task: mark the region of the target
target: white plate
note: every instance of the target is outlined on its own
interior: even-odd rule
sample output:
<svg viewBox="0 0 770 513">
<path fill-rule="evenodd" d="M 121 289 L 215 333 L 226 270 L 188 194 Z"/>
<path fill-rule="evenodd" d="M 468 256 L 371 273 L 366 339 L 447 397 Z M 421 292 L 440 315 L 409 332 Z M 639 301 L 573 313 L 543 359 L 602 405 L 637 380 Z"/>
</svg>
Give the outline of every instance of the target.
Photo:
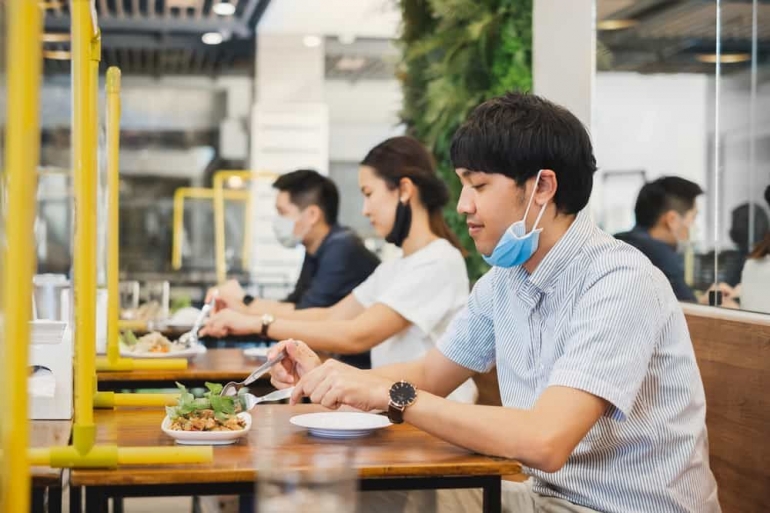
<svg viewBox="0 0 770 513">
<path fill-rule="evenodd" d="M 167 415 L 164 419 L 161 426 L 164 433 L 175 439 L 178 444 L 189 445 L 227 445 L 232 444 L 242 437 L 248 434 L 252 423 L 252 416 L 247 412 L 238 413 L 238 417 L 244 420 L 246 425 L 244 429 L 236 431 L 211 431 L 207 432 L 195 431 L 187 431 L 173 430 L 169 429 L 172 421 Z"/>
<path fill-rule="evenodd" d="M 356 438 L 366 436 L 377 430 L 390 426 L 390 422 L 386 417 L 369 413 L 355 412 L 323 412 L 294 416 L 289 421 L 294 425 L 308 429 L 311 435 L 319 437 L 344 439 L 349 438 Z"/>
<path fill-rule="evenodd" d="M 164 353 L 150 353 L 132 352 L 121 347 L 120 356 L 139 359 L 159 359 L 180 358 L 184 358 L 191 360 L 198 356 L 207 352 L 207 348 L 203 345 L 201 344 L 179 351 Z"/>
<path fill-rule="evenodd" d="M 267 359 L 268 352 L 272 348 L 268 347 L 253 347 L 251 348 L 244 349 L 243 353 L 246 358 L 263 359 Z"/>
</svg>

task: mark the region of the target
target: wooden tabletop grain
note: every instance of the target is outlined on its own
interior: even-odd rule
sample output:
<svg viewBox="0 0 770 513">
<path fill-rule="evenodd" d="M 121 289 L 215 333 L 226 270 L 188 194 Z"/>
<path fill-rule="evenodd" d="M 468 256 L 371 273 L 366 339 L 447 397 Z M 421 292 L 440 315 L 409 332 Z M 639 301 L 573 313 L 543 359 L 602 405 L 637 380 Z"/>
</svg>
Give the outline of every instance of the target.
<svg viewBox="0 0 770 513">
<path fill-rule="evenodd" d="M 30 434 L 29 443 L 31 448 L 45 448 L 53 446 L 62 446 L 68 444 L 71 436 L 72 422 L 68 420 L 61 421 L 57 420 L 34 420 L 30 422 Z M 38 487 L 54 486 L 61 483 L 62 469 L 58 468 L 44 467 L 36 467 L 31 467 L 31 473 L 33 486 Z"/>
<path fill-rule="evenodd" d="M 487 476 L 519 474 L 522 467 L 514 461 L 477 455 L 438 439 L 409 425 L 390 426 L 366 438 L 344 441 L 329 441 L 309 436 L 305 430 L 294 426 L 289 421 L 291 417 L 298 414 L 325 411 L 322 407 L 311 405 L 261 405 L 252 410 L 253 422 L 250 434 L 234 445 L 214 447 L 214 463 L 197 465 L 178 465 L 121 467 L 115 470 L 73 470 L 69 479 L 73 486 L 101 486 L 254 482 L 257 476 L 258 457 L 273 447 L 277 457 L 311 459 L 332 444 L 344 444 L 354 448 L 353 464 L 362 478 L 469 476 Z M 160 426 L 165 414 L 161 409 L 121 409 L 112 411 L 97 411 L 95 419 L 98 428 L 97 443 L 116 443 L 120 446 L 174 446 L 175 442 L 161 431 Z"/>
<path fill-rule="evenodd" d="M 175 370 L 136 370 L 120 372 L 113 372 L 103 371 L 97 372 L 97 381 L 105 386 L 98 387 L 102 390 L 113 388 L 117 384 L 130 388 L 131 383 L 145 383 L 149 382 L 164 383 L 173 388 L 175 381 L 183 384 L 194 383 L 200 383 L 206 381 L 216 382 L 241 381 L 265 361 L 258 359 L 245 357 L 242 349 L 228 348 L 226 349 L 208 349 L 206 353 L 200 355 L 190 362 L 187 369 Z M 264 378 L 269 380 L 269 374 Z"/>
</svg>

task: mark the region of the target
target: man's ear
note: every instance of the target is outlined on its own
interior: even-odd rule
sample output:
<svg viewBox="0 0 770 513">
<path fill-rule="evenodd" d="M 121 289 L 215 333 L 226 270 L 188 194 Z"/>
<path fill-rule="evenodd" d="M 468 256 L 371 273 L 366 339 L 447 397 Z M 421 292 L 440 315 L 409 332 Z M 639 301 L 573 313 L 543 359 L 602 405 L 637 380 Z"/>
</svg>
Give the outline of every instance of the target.
<svg viewBox="0 0 770 513">
<path fill-rule="evenodd" d="M 308 214 L 306 214 L 309 218 L 309 222 L 313 225 L 324 221 L 324 215 L 322 209 L 317 205 L 311 205 L 306 208 Z"/>
<path fill-rule="evenodd" d="M 539 206 L 543 205 L 554 199 L 558 188 L 558 182 L 556 174 L 553 170 L 547 169 L 543 169 L 540 173 L 540 177 L 537 184 L 537 189 L 535 192 L 534 202 Z"/>
</svg>

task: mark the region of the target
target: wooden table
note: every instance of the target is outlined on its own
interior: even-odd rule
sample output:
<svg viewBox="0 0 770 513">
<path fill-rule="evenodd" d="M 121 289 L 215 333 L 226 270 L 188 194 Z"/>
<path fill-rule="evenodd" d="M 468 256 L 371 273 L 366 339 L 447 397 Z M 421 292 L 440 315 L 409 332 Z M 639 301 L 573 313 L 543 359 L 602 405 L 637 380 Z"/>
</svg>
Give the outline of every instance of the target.
<svg viewBox="0 0 770 513">
<path fill-rule="evenodd" d="M 73 470 L 70 477 L 71 487 L 86 487 L 86 513 L 105 513 L 109 497 L 209 495 L 250 495 L 254 493 L 257 472 L 255 460 L 260 437 L 281 438 L 277 445 L 279 453 L 309 457 L 329 444 L 348 444 L 355 448 L 354 466 L 360 474 L 362 490 L 395 490 L 461 488 L 484 488 L 484 512 L 499 512 L 501 508 L 500 498 L 501 476 L 521 473 L 521 466 L 514 461 L 477 455 L 438 439 L 409 425 L 392 426 L 366 438 L 349 441 L 327 441 L 311 437 L 305 431 L 290 424 L 289 419 L 294 415 L 324 410 L 317 405 L 261 405 L 254 410 L 252 429 L 248 436 L 235 445 L 216 447 L 212 464 L 121 467 L 115 470 Z M 155 409 L 121 409 L 96 412 L 97 443 L 116 443 L 120 446 L 171 446 L 175 442 L 159 429 L 165 413 Z"/>
<path fill-rule="evenodd" d="M 242 349 L 208 349 L 207 352 L 197 357 L 189 364 L 187 369 L 173 370 L 136 370 L 119 372 L 103 371 L 97 372 L 98 387 L 100 391 L 112 391 L 126 389 L 157 388 L 174 388 L 177 381 L 188 387 L 202 386 L 206 381 L 224 383 L 230 381 L 242 381 L 265 360 L 245 357 Z M 264 386 L 269 382 L 269 374 L 261 381 Z"/>
<path fill-rule="evenodd" d="M 47 467 L 31 467 L 31 473 L 33 493 L 32 498 L 32 512 L 46 512 L 45 503 L 46 492 L 48 497 L 48 513 L 60 513 L 62 508 L 62 499 L 63 469 Z M 68 444 L 71 436 L 72 422 L 68 420 L 63 421 L 49 420 L 30 421 L 31 428 L 29 442 L 31 448 L 45 448 L 53 446 L 62 446 Z"/>
</svg>

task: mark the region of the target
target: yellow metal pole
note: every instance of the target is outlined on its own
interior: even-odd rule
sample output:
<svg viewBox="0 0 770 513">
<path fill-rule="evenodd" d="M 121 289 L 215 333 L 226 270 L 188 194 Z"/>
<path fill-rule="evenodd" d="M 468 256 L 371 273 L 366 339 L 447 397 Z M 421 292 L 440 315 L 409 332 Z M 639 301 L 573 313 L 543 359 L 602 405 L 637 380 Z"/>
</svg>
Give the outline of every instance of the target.
<svg viewBox="0 0 770 513">
<path fill-rule="evenodd" d="M 246 181 L 260 177 L 275 176 L 271 173 L 259 172 L 254 172 L 247 170 L 221 170 L 214 173 L 212 183 L 214 191 L 215 237 L 215 250 L 217 279 L 219 283 L 225 282 L 226 276 L 225 245 L 225 206 L 224 201 L 226 196 L 224 188 L 224 183 L 227 178 L 238 177 Z M 251 214 L 250 195 L 245 191 L 240 191 L 246 193 L 247 203 L 244 224 L 244 244 L 242 250 L 242 257 L 243 265 L 247 266 L 250 247 L 246 242 L 250 240 Z"/>
<path fill-rule="evenodd" d="M 39 85 L 41 70 L 41 12 L 37 0 L 12 0 L 6 3 L 8 39 L 6 62 L 10 64 L 7 69 L 7 114 L 5 167 L 7 175 L 7 213 L 4 221 L 7 244 L 5 250 L 2 283 L 2 302 L 5 314 L 3 329 L 5 352 L 0 368 L 5 379 L 4 391 L 6 424 L 2 432 L 2 461 L 0 491 L 0 512 L 11 513 L 29 511 L 30 489 L 28 446 L 28 415 L 27 392 L 29 322 L 31 315 L 31 288 L 35 258 L 32 233 L 35 214 L 36 172 L 39 156 Z"/>
<path fill-rule="evenodd" d="M 120 357 L 119 333 L 122 326 L 119 311 L 119 157 L 121 102 L 120 98 L 121 84 L 121 73 L 117 67 L 109 67 L 106 76 L 107 125 L 108 205 L 108 265 L 107 274 L 108 286 L 107 357 L 95 359 L 95 369 L 101 371 L 125 371 L 137 369 L 186 369 L 189 362 L 185 359 L 172 359 L 157 361 L 138 361 Z M 105 396 L 103 392 L 96 391 L 94 398 L 94 406 L 100 408 L 126 404 L 148 406 L 159 405 L 157 398 L 148 399 L 138 395 L 131 399 L 120 399 L 125 394 Z M 98 61 L 92 61 L 96 66 L 93 70 L 94 76 L 98 78 Z M 146 328 L 146 323 L 142 322 L 143 327 L 133 326 L 140 329 Z M 95 90 L 98 94 L 98 81 Z"/>
<path fill-rule="evenodd" d="M 222 183 L 223 177 L 215 173 L 213 180 L 214 198 L 215 243 L 215 257 L 216 275 L 217 283 L 225 283 L 227 271 L 226 265 L 225 242 L 225 222 L 224 199 Z"/>
<path fill-rule="evenodd" d="M 87 454 L 93 446 L 95 438 L 93 407 L 95 364 L 95 314 L 97 282 L 96 250 L 97 246 L 96 226 L 97 194 L 97 92 L 94 87 L 99 77 L 93 77 L 92 54 L 94 50 L 95 28 L 92 24 L 90 0 L 72 0 L 70 5 L 71 17 L 73 111 L 72 131 L 73 151 L 73 167 L 75 186 L 75 225 L 74 279 L 76 363 L 75 368 L 75 422 L 73 428 L 73 445 L 82 454 Z"/>
<path fill-rule="evenodd" d="M 173 203 L 173 234 L 172 257 L 172 267 L 175 271 L 181 269 L 182 263 L 183 229 L 184 230 L 183 220 L 184 216 L 184 188 L 180 188 L 175 191 Z"/>
<path fill-rule="evenodd" d="M 24 450 L 34 465 L 58 468 L 115 468 L 120 465 L 147 465 L 208 463 L 213 461 L 213 450 L 212 446 L 190 447 L 120 447 L 112 445 L 109 446 L 95 446 L 86 454 L 81 454 L 73 446 L 66 446 Z"/>
<path fill-rule="evenodd" d="M 176 271 L 182 268 L 182 244 L 184 225 L 184 203 L 186 198 L 195 199 L 214 199 L 214 189 L 206 188 L 181 187 L 176 190 L 174 197 L 173 230 L 172 266 Z M 223 198 L 228 200 L 249 201 L 250 197 L 248 191 L 236 190 L 224 190 L 222 193 Z"/>
<path fill-rule="evenodd" d="M 108 263 L 107 272 L 108 297 L 107 320 L 107 358 L 110 364 L 117 364 L 120 357 L 119 344 L 119 332 L 118 323 L 120 315 L 119 272 L 119 157 L 121 102 L 120 98 L 121 84 L 121 71 L 114 66 L 107 70 L 106 81 L 107 117 L 106 121 L 107 135 L 108 207 L 108 220 L 109 224 L 107 254 Z"/>
</svg>

